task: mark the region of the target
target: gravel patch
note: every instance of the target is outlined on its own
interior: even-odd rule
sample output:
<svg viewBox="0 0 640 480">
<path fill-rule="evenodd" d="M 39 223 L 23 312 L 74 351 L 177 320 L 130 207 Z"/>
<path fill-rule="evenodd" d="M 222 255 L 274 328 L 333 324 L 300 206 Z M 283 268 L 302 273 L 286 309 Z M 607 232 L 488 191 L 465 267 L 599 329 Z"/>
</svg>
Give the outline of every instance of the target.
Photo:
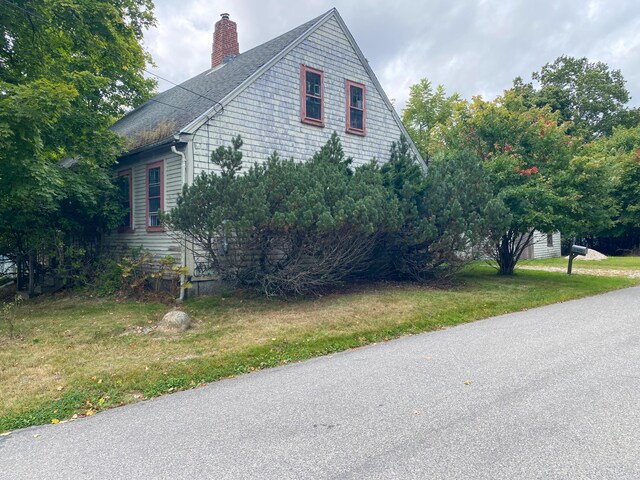
<svg viewBox="0 0 640 480">
<path fill-rule="evenodd" d="M 586 268 L 578 266 L 577 267 L 574 262 L 573 269 L 573 274 L 581 274 L 599 276 L 621 277 L 632 278 L 640 278 L 640 271 L 636 270 L 606 269 L 598 269 Z M 561 272 L 566 273 L 567 267 L 540 266 L 522 266 L 517 268 L 525 270 L 539 270 L 553 272 Z"/>
<path fill-rule="evenodd" d="M 598 261 L 607 259 L 609 257 L 596 250 L 589 248 L 586 256 L 578 256 L 574 259 L 577 260 Z M 564 258 L 568 259 L 569 257 L 568 256 L 564 257 Z"/>
</svg>

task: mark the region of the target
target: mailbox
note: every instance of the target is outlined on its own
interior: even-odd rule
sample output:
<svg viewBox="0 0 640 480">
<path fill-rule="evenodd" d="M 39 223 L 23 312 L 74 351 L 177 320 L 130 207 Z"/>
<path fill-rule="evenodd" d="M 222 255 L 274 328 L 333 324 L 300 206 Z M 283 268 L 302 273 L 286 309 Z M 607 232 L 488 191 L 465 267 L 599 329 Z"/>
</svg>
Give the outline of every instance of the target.
<svg viewBox="0 0 640 480">
<path fill-rule="evenodd" d="M 584 246 L 576 245 L 572 245 L 571 249 L 571 253 L 577 255 L 585 256 L 588 252 L 588 247 Z"/>
</svg>

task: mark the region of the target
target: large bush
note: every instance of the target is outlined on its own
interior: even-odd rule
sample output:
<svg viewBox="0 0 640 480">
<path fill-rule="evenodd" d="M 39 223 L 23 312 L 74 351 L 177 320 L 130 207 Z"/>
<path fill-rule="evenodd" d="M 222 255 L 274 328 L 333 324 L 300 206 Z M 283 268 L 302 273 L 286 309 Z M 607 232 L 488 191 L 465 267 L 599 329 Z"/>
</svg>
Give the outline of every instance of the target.
<svg viewBox="0 0 640 480">
<path fill-rule="evenodd" d="M 264 164 L 253 166 L 243 174 L 239 174 L 242 165 L 241 138 L 233 139 L 231 147 L 219 147 L 212 155 L 212 161 L 218 168 L 217 173 L 201 173 L 192 185 L 184 188 L 174 209 L 164 216 L 164 222 L 176 236 L 205 258 L 209 271 L 236 285 L 254 287 L 269 295 L 293 295 L 316 294 L 350 280 L 406 279 L 421 280 L 449 275 L 470 259 L 475 245 L 487 238 L 486 216 L 492 207 L 482 171 L 473 157 L 466 154 L 434 161 L 429 176 L 421 169 L 405 138 L 393 145 L 390 161 L 381 168 L 373 161 L 365 166 L 353 167 L 351 159 L 346 157 L 336 133 L 312 159 L 302 163 L 280 158 L 275 152 Z"/>
<path fill-rule="evenodd" d="M 317 293 L 360 275 L 367 270 L 377 235 L 398 228 L 398 202 L 383 185 L 379 169 L 373 164 L 352 169 L 350 158 L 345 158 L 339 139 L 334 133 L 327 145 L 306 163 L 297 163 L 290 159 L 283 159 L 274 153 L 264 164 L 252 167 L 243 175 L 237 175 L 241 159 L 239 152 L 242 143 L 239 138 L 234 139 L 232 148 L 219 148 L 212 156 L 212 161 L 221 168 L 219 173 L 202 173 L 190 187 L 186 187 L 177 201 L 177 205 L 163 220 L 172 230 L 184 233 L 193 240 L 195 248 L 205 252 L 211 271 L 238 285 L 256 287 L 268 295 L 299 295 Z"/>
<path fill-rule="evenodd" d="M 403 136 L 399 142 L 393 144 L 390 159 L 381 169 L 385 186 L 392 191 L 400 203 L 402 215 L 401 228 L 385 236 L 380 252 L 387 261 L 385 275 L 403 279 L 423 280 L 435 278 L 440 279 L 449 277 L 474 258 L 494 232 L 502 229 L 508 214 L 498 199 L 492 197 L 486 175 L 478 158 L 468 151 L 451 152 L 433 158 L 426 176 L 422 171 Z"/>
</svg>

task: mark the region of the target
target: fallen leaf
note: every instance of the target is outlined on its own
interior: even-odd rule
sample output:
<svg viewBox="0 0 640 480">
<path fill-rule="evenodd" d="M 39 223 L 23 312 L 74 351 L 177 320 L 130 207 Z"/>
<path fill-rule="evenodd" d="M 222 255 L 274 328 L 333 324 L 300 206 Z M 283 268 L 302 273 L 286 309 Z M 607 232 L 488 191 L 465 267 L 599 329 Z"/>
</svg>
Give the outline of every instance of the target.
<svg viewBox="0 0 640 480">
<path fill-rule="evenodd" d="M 9 432 L 0 433 L 0 436 L 7 436 L 13 433 L 11 431 L 7 431 Z"/>
<path fill-rule="evenodd" d="M 56 390 L 59 391 L 63 390 L 64 387 L 62 386 L 58 386 L 57 385 Z"/>
<path fill-rule="evenodd" d="M 56 418 L 52 418 L 51 421 L 52 424 L 56 424 L 60 423 L 60 420 Z"/>
<path fill-rule="evenodd" d="M 41 435 L 39 434 L 35 434 L 34 433 L 33 438 L 37 438 Z"/>
<path fill-rule="evenodd" d="M 472 384 L 472 381 L 470 380 L 466 380 L 463 382 L 465 385 L 469 385 Z"/>
<path fill-rule="evenodd" d="M 87 416 L 90 416 L 95 414 L 97 412 L 93 409 L 90 409 L 85 412 L 86 417 Z"/>
</svg>

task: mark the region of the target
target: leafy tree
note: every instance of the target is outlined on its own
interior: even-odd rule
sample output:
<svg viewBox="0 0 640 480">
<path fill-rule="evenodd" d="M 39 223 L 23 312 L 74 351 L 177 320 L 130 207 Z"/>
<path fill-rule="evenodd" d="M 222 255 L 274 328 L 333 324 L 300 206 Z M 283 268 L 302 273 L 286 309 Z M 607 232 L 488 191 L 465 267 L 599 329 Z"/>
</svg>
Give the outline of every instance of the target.
<svg viewBox="0 0 640 480">
<path fill-rule="evenodd" d="M 611 186 L 605 165 L 592 162 L 587 158 L 576 155 L 582 143 L 569 134 L 570 122 L 563 122 L 560 112 L 551 110 L 550 106 L 538 107 L 528 106 L 525 98 L 512 91 L 508 91 L 492 103 L 476 98 L 470 106 L 462 142 L 475 150 L 483 163 L 496 197 L 501 198 L 510 213 L 510 222 L 507 229 L 490 243 L 489 253 L 496 260 L 500 274 L 511 274 L 520 259 L 533 240 L 534 230 L 550 233 L 560 230 L 568 237 L 608 228 L 615 211 L 610 194 Z"/>
<path fill-rule="evenodd" d="M 590 237 L 590 242 L 602 250 L 614 254 L 618 254 L 622 251 L 634 250 L 640 246 L 640 125 L 633 128 L 616 127 L 611 136 L 601 138 L 584 146 L 576 159 L 600 171 L 600 178 L 608 180 L 610 188 L 609 196 L 601 195 L 602 201 L 610 203 L 613 212 L 611 216 L 613 221 L 596 230 L 588 230 L 588 234 L 581 236 Z"/>
<path fill-rule="evenodd" d="M 0 252 L 15 258 L 24 255 L 60 256 L 60 242 L 68 242 L 71 237 L 94 236 L 114 225 L 120 215 L 110 200 L 114 196 L 110 168 L 121 149 L 121 140 L 107 129 L 115 119 L 148 97 L 155 83 L 144 78 L 143 70 L 149 58 L 141 46 L 143 30 L 154 24 L 152 0 L 48 0 L 26 1 L 12 0 L 0 4 L 0 134 L 3 144 L 0 154 Z"/>
<path fill-rule="evenodd" d="M 519 77 L 514 81 L 514 89 L 528 97 L 532 106 L 541 107 L 548 104 L 554 111 L 559 112 L 563 121 L 571 121 L 573 126 L 569 133 L 579 136 L 586 142 L 598 137 L 611 134 L 614 126 L 620 125 L 633 126 L 640 120 L 640 111 L 628 109 L 629 93 L 625 86 L 625 81 L 620 70 L 611 69 L 608 65 L 602 62 L 591 62 L 586 58 L 576 58 L 568 56 L 561 56 L 554 61 L 543 66 L 540 71 L 532 73 L 532 78 L 538 85 L 538 89 L 531 84 L 525 84 Z"/>
<path fill-rule="evenodd" d="M 621 167 L 621 173 L 613 193 L 614 197 L 618 202 L 620 212 L 617 223 L 617 227 L 614 232 L 617 237 L 623 237 L 626 241 L 621 245 L 628 250 L 637 250 L 640 246 L 640 143 L 633 153 L 629 152 L 626 156 L 625 160 Z"/>
<path fill-rule="evenodd" d="M 460 140 L 463 146 L 473 149 L 482 162 L 495 197 L 500 198 L 509 213 L 510 221 L 504 231 L 496 232 L 489 245 L 489 254 L 496 261 L 500 274 L 512 274 L 516 264 L 531 244 L 535 230 L 551 233 L 562 228 L 568 223 L 567 207 L 571 201 L 571 192 L 567 191 L 559 176 L 569 168 L 574 146 L 572 139 L 567 133 L 568 125 L 561 121 L 559 113 L 551 112 L 550 108 L 526 108 L 521 98 L 512 92 L 508 92 L 491 103 L 476 97 L 469 107 L 464 133 Z"/>
<path fill-rule="evenodd" d="M 433 154 L 434 146 L 441 138 L 442 129 L 464 107 L 464 102 L 457 93 L 447 97 L 444 86 L 438 85 L 435 90 L 427 79 L 422 79 L 419 83 L 410 87 L 410 95 L 403 113 L 403 121 L 412 139 L 418 148 L 423 158 L 429 161 Z"/>
</svg>

